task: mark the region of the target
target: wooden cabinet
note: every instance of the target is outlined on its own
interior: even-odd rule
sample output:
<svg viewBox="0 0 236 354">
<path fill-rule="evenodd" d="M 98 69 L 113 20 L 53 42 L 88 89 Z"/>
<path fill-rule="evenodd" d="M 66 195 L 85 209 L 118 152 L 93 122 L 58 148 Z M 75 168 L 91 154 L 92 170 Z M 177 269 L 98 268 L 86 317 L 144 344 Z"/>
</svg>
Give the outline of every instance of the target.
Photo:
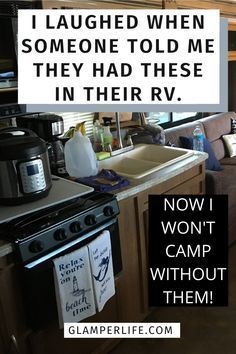
<svg viewBox="0 0 236 354">
<path fill-rule="evenodd" d="M 0 261 L 5 263 L 0 270 L 0 354 L 50 354 L 54 352 L 58 354 L 78 354 L 105 353 L 113 347 L 119 341 L 114 339 L 82 339 L 64 339 L 63 330 L 59 329 L 57 317 L 53 323 L 49 323 L 39 330 L 33 330 L 27 323 L 25 307 L 26 305 L 22 295 L 21 278 L 16 265 L 12 262 L 8 262 L 4 256 Z M 91 317 L 85 320 L 88 322 L 119 322 L 118 294 L 116 293 L 108 302 L 102 311 Z M 116 280 L 116 288 L 120 280 L 119 276 Z"/>
<path fill-rule="evenodd" d="M 14 87 L 10 88 L 1 88 L 0 91 L 0 104 L 5 103 L 13 102 L 17 102 L 17 87 Z"/>
<path fill-rule="evenodd" d="M 70 1 L 56 0 L 52 0 L 46 1 L 48 0 L 42 0 L 42 8 L 47 9 L 69 9 L 84 8 L 88 8 L 86 3 L 82 1 Z M 93 8 L 93 1 L 91 1 L 90 8 Z"/>
<path fill-rule="evenodd" d="M 103 311 L 87 319 L 86 322 L 138 322 L 143 320 L 149 312 L 148 305 L 147 281 L 148 217 L 148 195 L 153 194 L 204 194 L 204 165 L 200 164 L 164 182 L 119 202 L 120 209 L 119 224 L 123 269 L 116 279 L 116 293 L 105 306 Z M 12 260 L 7 257 L 2 257 L 0 263 L 0 354 L 50 354 L 54 352 L 58 354 L 105 354 L 120 340 L 116 339 L 64 339 L 63 330 L 58 328 L 57 318 L 53 323 L 48 323 L 39 330 L 33 330 L 27 323 L 22 293 L 22 285 L 17 267 Z"/>
<path fill-rule="evenodd" d="M 120 321 L 126 322 L 133 321 L 140 321 L 145 317 L 146 313 L 143 307 L 143 286 L 144 282 L 142 278 L 142 269 L 141 254 L 143 250 L 140 248 L 143 240 L 140 240 L 140 234 L 137 210 L 137 197 L 122 200 L 119 204 L 120 206 L 120 211 L 119 224 L 121 247 L 123 266 L 123 272 L 121 280 L 118 287 L 118 296 L 119 314 Z"/>
<path fill-rule="evenodd" d="M 187 1 L 183 0 L 149 0 L 145 1 L 141 0 L 132 1 L 120 0 L 121 1 L 115 0 L 108 1 L 104 0 L 93 0 L 89 1 L 85 0 L 41 0 L 43 8 L 47 9 L 51 8 L 52 9 L 142 9 L 140 8 L 149 9 L 202 9 L 206 10 L 218 8 L 222 17 L 230 17 L 229 22 L 229 45 L 228 60 L 231 61 L 236 60 L 236 6 L 232 6 L 231 1 L 218 2 L 216 7 L 215 5 L 215 1 L 204 1 L 191 0 Z M 231 45 L 233 46 L 231 50 Z"/>
<path fill-rule="evenodd" d="M 162 9 L 160 8 L 170 9 L 219 9 L 222 16 L 231 18 L 236 16 L 236 7 L 232 5 L 232 1 L 218 1 L 210 0 L 145 0 L 147 1 L 141 0 L 90 0 L 92 1 L 84 0 L 41 0 L 44 8 L 92 8 L 109 9 L 113 8 L 130 9 L 137 9 L 141 8 L 152 9 Z"/>
<path fill-rule="evenodd" d="M 105 353 L 111 349 L 120 340 L 110 339 L 93 339 L 89 338 L 81 339 L 64 339 L 63 330 L 58 328 L 57 322 L 50 324 L 44 329 L 32 332 L 28 337 L 28 341 L 32 354 L 50 354 L 54 352 L 57 354 L 94 354 Z M 110 299 L 101 312 L 91 317 L 86 319 L 85 322 L 118 322 L 118 311 L 117 294 Z"/>
<path fill-rule="evenodd" d="M 236 21 L 231 20 L 230 22 L 229 20 L 228 31 L 228 60 L 231 61 L 236 61 Z"/>
<path fill-rule="evenodd" d="M 213 9 L 219 9 L 220 11 L 220 15 L 223 17 L 227 17 L 231 18 L 236 17 L 236 7 L 234 3 L 230 0 L 223 1 L 207 0 L 163 0 L 163 6 L 166 8 L 188 9 L 206 9 L 204 10 Z"/>
<path fill-rule="evenodd" d="M 9 264 L 5 264 L 0 270 L 0 350 L 1 354 L 26 354 L 30 353 L 28 349 L 27 341 L 27 337 L 29 330 L 26 325 L 24 312 L 23 305 L 23 301 L 19 287 L 19 283 L 18 281 L 19 277 L 17 268 L 14 263 L 10 262 Z"/>
<path fill-rule="evenodd" d="M 229 62 L 228 67 L 228 110 L 231 111 L 235 111 L 236 109 L 236 56 L 236 21 L 230 20 L 228 28 L 229 32 L 228 43 L 228 58 Z"/>
<path fill-rule="evenodd" d="M 228 73 L 228 88 L 229 86 L 228 93 L 228 111 L 236 111 L 236 60 L 231 60 L 230 62 L 229 60 Z"/>
<path fill-rule="evenodd" d="M 120 321 L 138 321 L 143 320 L 148 313 L 147 270 L 148 272 L 147 261 L 148 239 L 148 198 L 150 194 L 203 194 L 205 191 L 205 166 L 200 164 L 159 185 L 146 190 L 133 197 L 120 202 L 120 217 L 119 221 L 121 242 L 123 261 L 123 276 L 118 289 L 119 291 L 118 296 L 120 316 Z"/>
<path fill-rule="evenodd" d="M 162 0 L 149 0 L 145 1 L 141 0 L 132 1 L 122 0 L 113 0 L 109 1 L 103 0 L 90 0 L 92 1 L 82 0 L 42 0 L 42 7 L 44 8 L 73 9 L 71 8 L 90 9 L 125 9 L 154 8 L 159 9 L 157 8 L 162 8 Z"/>
</svg>

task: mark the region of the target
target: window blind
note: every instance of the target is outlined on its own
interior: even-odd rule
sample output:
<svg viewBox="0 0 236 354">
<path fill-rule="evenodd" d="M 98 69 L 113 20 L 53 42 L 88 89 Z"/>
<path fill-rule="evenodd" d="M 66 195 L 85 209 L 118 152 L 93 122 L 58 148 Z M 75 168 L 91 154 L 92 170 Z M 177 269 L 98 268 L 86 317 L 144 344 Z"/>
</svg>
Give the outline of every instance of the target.
<svg viewBox="0 0 236 354">
<path fill-rule="evenodd" d="M 66 132 L 70 127 L 74 126 L 78 123 L 84 122 L 85 120 L 86 134 L 87 136 L 91 137 L 93 133 L 93 123 L 95 112 L 88 112 L 84 113 L 80 112 L 58 112 L 54 114 L 56 114 L 62 117 L 63 118 L 64 126 L 64 131 Z"/>
</svg>

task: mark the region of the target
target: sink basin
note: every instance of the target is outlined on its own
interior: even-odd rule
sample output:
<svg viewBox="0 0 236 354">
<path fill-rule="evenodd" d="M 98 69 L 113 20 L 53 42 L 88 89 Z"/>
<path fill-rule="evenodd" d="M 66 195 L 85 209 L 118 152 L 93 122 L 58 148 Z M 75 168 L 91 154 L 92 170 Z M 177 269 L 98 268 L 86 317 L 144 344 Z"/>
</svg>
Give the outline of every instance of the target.
<svg viewBox="0 0 236 354">
<path fill-rule="evenodd" d="M 166 167 L 182 160 L 192 155 L 194 151 L 177 148 L 155 145 L 146 144 L 142 144 L 137 146 L 131 151 L 129 151 L 120 155 L 112 157 L 106 160 L 100 161 L 100 169 L 104 168 L 113 170 L 119 174 L 131 178 L 141 178 Z"/>
</svg>

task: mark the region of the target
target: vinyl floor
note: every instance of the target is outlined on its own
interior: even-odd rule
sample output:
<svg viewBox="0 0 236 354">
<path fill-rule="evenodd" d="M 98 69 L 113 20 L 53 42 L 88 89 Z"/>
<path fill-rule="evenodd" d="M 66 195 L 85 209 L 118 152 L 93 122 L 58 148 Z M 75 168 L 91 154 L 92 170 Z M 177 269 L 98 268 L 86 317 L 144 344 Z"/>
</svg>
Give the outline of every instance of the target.
<svg viewBox="0 0 236 354">
<path fill-rule="evenodd" d="M 147 322 L 181 322 L 181 339 L 125 339 L 120 342 L 118 346 L 113 349 L 109 354 L 124 354 L 128 353 L 143 354 L 232 354 L 236 354 L 236 243 L 229 248 L 229 307 L 224 307 L 190 308 L 185 307 L 167 308 L 158 308 L 147 318 Z"/>
</svg>

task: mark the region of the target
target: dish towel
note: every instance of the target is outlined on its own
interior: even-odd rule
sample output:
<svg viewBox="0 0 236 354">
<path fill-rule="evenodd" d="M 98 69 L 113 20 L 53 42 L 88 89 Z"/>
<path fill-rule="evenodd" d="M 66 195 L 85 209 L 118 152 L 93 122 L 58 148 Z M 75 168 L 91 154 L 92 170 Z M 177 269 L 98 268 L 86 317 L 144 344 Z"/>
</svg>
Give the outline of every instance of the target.
<svg viewBox="0 0 236 354">
<path fill-rule="evenodd" d="M 88 245 L 90 259 L 91 265 L 91 270 L 93 279 L 95 298 L 97 308 L 100 313 L 106 303 L 115 293 L 115 288 L 113 268 L 112 257 L 111 243 L 110 236 L 110 232 L 106 230 L 104 232 Z"/>
<path fill-rule="evenodd" d="M 80 178 L 76 179 L 77 182 L 93 187 L 96 191 L 107 192 L 120 188 L 128 186 L 130 182 L 122 176 L 118 175 L 115 171 L 107 169 L 103 169 L 95 176 Z"/>
<path fill-rule="evenodd" d="M 60 328 L 63 327 L 64 322 L 78 322 L 96 313 L 93 288 L 89 258 L 87 246 L 84 247 L 66 255 L 53 260 L 54 264 L 54 276 L 59 322 Z"/>
</svg>

